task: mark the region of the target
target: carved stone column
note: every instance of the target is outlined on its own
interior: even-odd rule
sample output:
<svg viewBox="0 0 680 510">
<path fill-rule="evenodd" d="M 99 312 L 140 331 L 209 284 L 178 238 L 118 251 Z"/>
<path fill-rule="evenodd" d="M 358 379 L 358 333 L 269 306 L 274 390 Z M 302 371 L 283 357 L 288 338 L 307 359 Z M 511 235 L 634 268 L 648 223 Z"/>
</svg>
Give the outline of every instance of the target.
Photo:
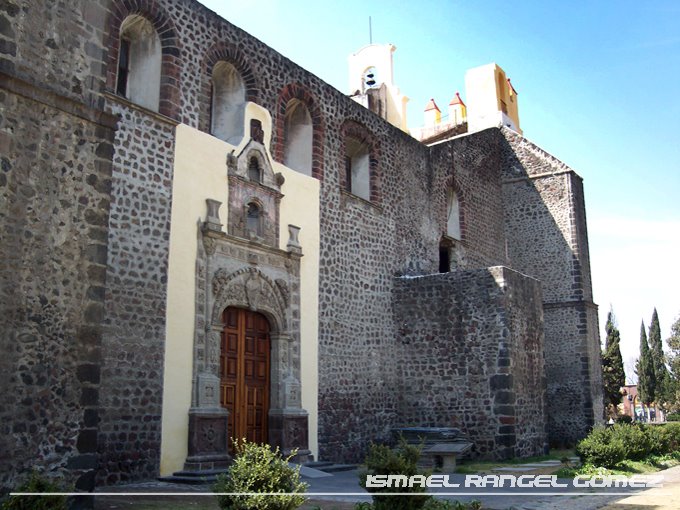
<svg viewBox="0 0 680 510">
<path fill-rule="evenodd" d="M 277 356 L 280 361 L 275 374 L 273 374 L 276 384 L 272 384 L 272 388 L 278 388 L 272 399 L 272 407 L 269 412 L 269 442 L 274 446 L 278 446 L 286 457 L 296 450 L 298 451 L 292 461 L 302 463 L 312 459 L 308 439 L 308 412 L 301 407 L 301 384 L 293 372 L 293 363 L 291 351 L 291 344 L 293 340 L 284 333 L 272 338 L 272 354 Z"/>
<path fill-rule="evenodd" d="M 188 455 L 185 464 L 185 471 L 201 471 L 227 468 L 231 460 L 228 451 L 228 411 L 220 405 L 219 353 L 221 328 L 209 322 L 204 315 L 202 323 L 205 327 L 204 342 L 201 359 L 195 360 L 195 372 L 193 404 L 189 411 Z M 221 232 L 221 225 L 219 215 L 220 201 L 206 199 L 207 214 L 202 231 Z M 205 253 L 205 275 L 204 288 L 209 289 L 207 277 L 210 272 L 210 264 L 216 248 L 214 239 L 202 237 Z M 205 299 L 204 310 L 208 308 L 210 300 L 208 293 Z"/>
<path fill-rule="evenodd" d="M 189 410 L 189 430 L 188 455 L 185 465 L 185 471 L 219 469 L 228 467 L 231 459 L 228 453 L 228 410 L 220 406 L 220 379 L 218 373 L 218 358 L 220 335 L 219 327 L 212 326 L 212 330 L 206 334 L 206 353 L 207 359 L 206 370 L 199 373 L 196 378 L 196 405 Z"/>
</svg>

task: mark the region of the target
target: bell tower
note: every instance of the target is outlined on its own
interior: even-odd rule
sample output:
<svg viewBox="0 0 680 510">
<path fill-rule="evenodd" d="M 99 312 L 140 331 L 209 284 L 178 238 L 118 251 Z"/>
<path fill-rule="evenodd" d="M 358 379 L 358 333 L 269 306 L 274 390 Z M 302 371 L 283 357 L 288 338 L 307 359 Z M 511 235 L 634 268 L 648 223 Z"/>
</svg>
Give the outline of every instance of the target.
<svg viewBox="0 0 680 510">
<path fill-rule="evenodd" d="M 396 48 L 393 44 L 369 44 L 348 57 L 349 69 L 349 91 L 350 97 L 400 129 L 407 131 L 406 106 L 408 98 L 401 93 L 394 83 L 393 68 L 393 54 Z"/>
</svg>

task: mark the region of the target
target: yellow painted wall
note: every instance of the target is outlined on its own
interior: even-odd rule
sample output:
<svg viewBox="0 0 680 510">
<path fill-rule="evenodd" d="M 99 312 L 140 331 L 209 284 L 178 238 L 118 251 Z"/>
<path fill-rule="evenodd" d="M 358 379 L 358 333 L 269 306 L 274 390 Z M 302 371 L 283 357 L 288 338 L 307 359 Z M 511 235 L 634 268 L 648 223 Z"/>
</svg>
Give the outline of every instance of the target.
<svg viewBox="0 0 680 510">
<path fill-rule="evenodd" d="M 185 125 L 178 125 L 176 129 L 176 140 L 171 221 L 166 328 L 161 454 L 161 475 L 167 475 L 182 469 L 187 453 L 188 425 L 188 412 L 191 402 L 195 316 L 195 269 L 197 249 L 197 222 L 206 216 L 206 198 L 227 202 L 226 154 L 230 145 L 216 138 L 204 134 Z M 226 205 L 220 209 L 222 223 L 226 222 Z"/>
<path fill-rule="evenodd" d="M 468 70 L 465 76 L 467 115 L 469 131 L 473 132 L 503 124 L 501 100 L 505 103 L 507 112 L 506 117 L 514 124 L 514 128 L 521 134 L 518 110 L 517 95 L 510 96 L 505 73 L 495 62 Z"/>
<path fill-rule="evenodd" d="M 301 366 L 302 406 L 309 414 L 309 447 L 316 460 L 318 457 L 318 326 L 319 248 L 319 181 L 288 168 L 278 163 L 273 164 L 274 173 L 280 172 L 286 179 L 280 190 L 285 195 L 281 202 L 280 213 L 281 230 L 280 235 L 280 248 L 285 250 L 288 239 L 288 223 L 301 227 L 299 238 L 303 253 L 300 270 L 301 290 L 301 301 L 300 305 L 301 315 L 300 331 L 301 345 Z"/>
<path fill-rule="evenodd" d="M 188 427 L 188 413 L 191 403 L 195 314 L 195 273 L 198 221 L 205 218 L 207 211 L 205 199 L 210 198 L 221 201 L 220 218 L 223 225 L 227 224 L 227 179 L 226 156 L 235 147 L 214 137 L 185 125 L 177 125 L 176 135 L 168 278 L 161 453 L 161 475 L 165 476 L 182 469 L 187 453 Z M 304 256 L 301 261 L 301 297 L 302 405 L 309 413 L 309 445 L 314 455 L 318 456 L 317 428 L 318 364 L 317 359 L 319 240 L 319 182 L 274 162 L 274 171 L 282 173 L 287 180 L 282 187 L 280 240 L 282 249 L 286 249 L 289 223 L 301 227 L 300 240 Z M 250 117 L 262 120 L 267 145 L 271 137 L 271 117 L 265 109 L 251 103 L 247 106 L 245 123 L 248 130 Z"/>
</svg>

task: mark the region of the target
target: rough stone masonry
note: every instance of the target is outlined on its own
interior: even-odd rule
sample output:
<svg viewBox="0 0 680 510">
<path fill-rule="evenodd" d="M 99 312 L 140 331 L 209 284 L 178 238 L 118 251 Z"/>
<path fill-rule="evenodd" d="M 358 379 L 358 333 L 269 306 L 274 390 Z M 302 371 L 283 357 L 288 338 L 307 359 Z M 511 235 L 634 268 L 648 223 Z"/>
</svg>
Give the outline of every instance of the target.
<svg viewBox="0 0 680 510">
<path fill-rule="evenodd" d="M 493 128 L 426 147 L 194 0 L 0 0 L 0 387 L 0 487 L 13 487 L 33 466 L 66 479 L 80 489 L 152 478 L 159 472 L 167 280 L 175 125 L 182 123 L 209 133 L 212 67 L 222 61 L 232 64 L 245 84 L 245 98 L 269 110 L 274 127 L 272 155 L 283 160 L 285 107 L 292 98 L 305 104 L 313 121 L 313 175 L 321 185 L 319 316 L 319 457 L 324 460 L 360 462 L 370 441 L 389 440 L 391 428 L 407 426 L 458 426 L 475 441 L 474 456 L 502 458 L 541 453 L 546 444 L 575 441 L 603 416 L 597 314 L 592 297 L 583 187 L 575 171 L 507 128 Z M 121 25 L 130 16 L 141 16 L 151 24 L 161 44 L 160 107 L 154 112 L 116 94 Z M 345 191 L 345 153 L 348 137 L 370 146 L 370 201 Z M 439 247 L 446 230 L 446 194 L 451 186 L 460 194 L 461 238 L 455 242 L 455 268 L 438 275 Z"/>
</svg>

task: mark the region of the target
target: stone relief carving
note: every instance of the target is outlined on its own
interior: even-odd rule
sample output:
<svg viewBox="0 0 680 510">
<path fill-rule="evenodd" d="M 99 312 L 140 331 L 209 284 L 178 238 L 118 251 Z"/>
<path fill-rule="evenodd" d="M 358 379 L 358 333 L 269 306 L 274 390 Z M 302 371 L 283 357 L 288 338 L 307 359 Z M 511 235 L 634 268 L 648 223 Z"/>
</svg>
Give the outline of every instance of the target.
<svg viewBox="0 0 680 510">
<path fill-rule="evenodd" d="M 230 273 L 225 269 L 218 270 L 213 277 L 212 282 L 213 294 L 215 298 L 212 314 L 212 324 L 220 324 L 220 313 L 228 306 L 241 306 L 256 310 L 262 310 L 268 312 L 280 323 L 276 325 L 280 328 L 285 328 L 286 316 L 286 310 L 289 297 L 285 297 L 279 285 L 274 282 L 256 267 L 246 267 Z"/>
<path fill-rule="evenodd" d="M 219 429 L 222 424 L 219 420 L 204 420 L 200 422 L 199 426 L 197 442 L 199 451 L 204 452 L 222 451 L 222 450 L 226 449 L 224 444 L 224 436 Z"/>
<path fill-rule="evenodd" d="M 307 445 L 307 431 L 305 426 L 296 420 L 289 420 L 285 422 L 284 437 L 287 444 L 300 445 L 302 444 Z"/>
<path fill-rule="evenodd" d="M 221 337 L 219 332 L 214 331 L 209 334 L 209 347 L 208 345 L 209 353 L 209 365 L 216 366 L 219 362 L 219 357 L 220 345 Z"/>
<path fill-rule="evenodd" d="M 212 283 L 212 287 L 213 295 L 217 295 L 221 289 L 225 287 L 230 278 L 232 273 L 224 269 L 220 269 L 214 273 Z"/>
<path fill-rule="evenodd" d="M 216 243 L 214 239 L 208 237 L 204 237 L 203 242 L 206 253 L 210 256 L 214 255 L 216 250 Z"/>
<path fill-rule="evenodd" d="M 290 302 L 290 291 L 287 282 L 280 278 L 275 280 L 275 282 L 280 291 L 284 301 L 284 306 L 288 306 Z"/>
<path fill-rule="evenodd" d="M 247 279 L 245 284 L 246 296 L 250 310 L 257 310 L 263 291 L 262 285 L 263 281 L 259 278 L 256 277 L 251 273 Z"/>
</svg>

